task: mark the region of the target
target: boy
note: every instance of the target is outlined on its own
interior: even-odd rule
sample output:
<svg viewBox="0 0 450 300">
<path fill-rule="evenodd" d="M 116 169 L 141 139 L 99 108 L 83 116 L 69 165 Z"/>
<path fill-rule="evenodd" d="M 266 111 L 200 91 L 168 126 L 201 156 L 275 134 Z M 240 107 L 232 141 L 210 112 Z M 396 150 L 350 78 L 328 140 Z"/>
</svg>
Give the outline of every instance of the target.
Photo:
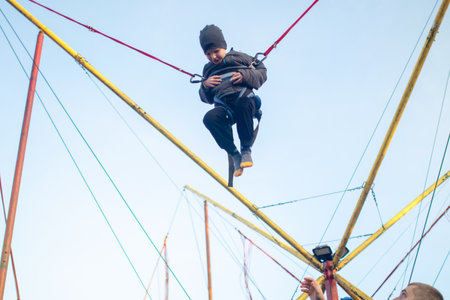
<svg viewBox="0 0 450 300">
<path fill-rule="evenodd" d="M 260 103 L 252 90 L 257 89 L 266 81 L 266 67 L 258 61 L 254 62 L 252 57 L 244 53 L 238 52 L 231 49 L 227 54 L 226 50 L 227 45 L 220 28 L 214 25 L 208 25 L 199 33 L 200 44 L 209 62 L 204 66 L 203 73 L 204 80 L 199 91 L 200 97 L 203 102 L 210 104 L 214 104 L 214 108 L 206 113 L 203 120 L 204 124 L 213 136 L 219 147 L 225 150 L 233 159 L 235 177 L 241 176 L 244 168 L 252 166 L 251 149 L 254 131 L 253 124 L 253 118 L 258 111 Z M 233 139 L 232 126 L 235 122 L 240 141 L 241 151 L 235 146 Z"/>
</svg>

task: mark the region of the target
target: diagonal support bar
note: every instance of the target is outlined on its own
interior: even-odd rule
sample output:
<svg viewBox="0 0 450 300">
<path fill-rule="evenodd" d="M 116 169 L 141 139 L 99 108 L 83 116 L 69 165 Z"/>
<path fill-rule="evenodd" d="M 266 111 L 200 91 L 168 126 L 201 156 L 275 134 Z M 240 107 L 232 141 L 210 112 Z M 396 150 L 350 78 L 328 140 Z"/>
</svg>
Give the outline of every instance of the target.
<svg viewBox="0 0 450 300">
<path fill-rule="evenodd" d="M 337 263 L 343 255 L 345 247 L 359 216 L 369 191 L 373 184 L 375 178 L 386 153 L 405 108 L 428 54 L 437 34 L 439 28 L 449 4 L 449 0 L 443 0 L 439 10 L 435 18 L 433 26 L 430 30 L 418 60 L 396 111 L 378 154 L 359 199 L 340 243 L 336 251 L 333 261 L 334 265 L 337 265 Z"/>
<path fill-rule="evenodd" d="M 450 177 L 450 171 L 447 171 L 441 178 L 427 189 L 420 195 L 409 204 L 390 220 L 386 223 L 378 230 L 359 246 L 355 250 L 350 253 L 342 260 L 340 262 L 336 268 L 337 271 L 341 269 L 372 243 L 382 234 L 386 231 L 411 210 L 433 191 L 435 189 L 444 182 Z"/>
<path fill-rule="evenodd" d="M 29 130 L 30 125 L 36 85 L 38 76 L 38 72 L 41 56 L 44 36 L 42 30 L 38 34 L 35 51 L 32 68 L 29 85 L 21 133 L 18 151 L 11 195 L 5 232 L 0 264 L 0 299 L 3 299 L 5 289 L 8 266 L 11 253 L 11 246 L 16 215 L 24 162 Z"/>
<path fill-rule="evenodd" d="M 311 264 L 311 260 L 315 260 L 317 262 L 312 264 L 312 265 L 317 271 L 322 272 L 321 265 L 312 255 L 309 260 L 296 250 L 295 249 L 276 238 L 272 235 L 261 229 L 244 218 L 235 213 L 207 196 L 199 192 L 191 187 L 186 185 L 185 188 L 199 196 L 221 210 L 255 231 L 266 238 L 285 250 L 301 260 L 307 264 Z"/>
<path fill-rule="evenodd" d="M 257 216 L 276 232 L 294 248 L 306 257 L 312 257 L 306 250 L 284 231 L 272 221 L 252 203 L 234 188 L 228 187 L 228 183 L 211 168 L 167 130 L 140 107 L 131 99 L 119 89 L 91 65 L 79 54 L 70 47 L 50 30 L 31 14 L 27 11 L 15 0 L 5 0 L 9 3 L 41 30 L 71 56 L 81 65 L 95 76 L 104 84 L 157 130 L 162 134 L 203 169 L 222 186 L 226 189 Z M 314 260 L 309 261 L 314 264 Z"/>
<path fill-rule="evenodd" d="M 334 274 L 336 280 L 341 287 L 350 295 L 352 299 L 371 300 L 372 300 L 372 298 L 363 292 L 344 278 L 338 274 Z"/>
</svg>

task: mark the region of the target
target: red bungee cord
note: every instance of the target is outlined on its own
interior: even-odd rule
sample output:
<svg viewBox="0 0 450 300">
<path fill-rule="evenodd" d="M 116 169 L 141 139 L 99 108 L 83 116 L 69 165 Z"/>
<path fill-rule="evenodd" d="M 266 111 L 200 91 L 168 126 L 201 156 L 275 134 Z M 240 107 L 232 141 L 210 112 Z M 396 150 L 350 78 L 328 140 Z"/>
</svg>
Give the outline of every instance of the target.
<svg viewBox="0 0 450 300">
<path fill-rule="evenodd" d="M 193 78 L 201 75 L 190 73 L 184 70 L 164 61 L 146 52 L 136 48 L 121 41 L 108 35 L 103 33 L 88 25 L 84 24 L 69 17 L 52 9 L 37 2 L 33 0 L 29 0 L 29 1 L 50 11 L 64 18 L 84 27 L 88 29 L 89 31 L 97 33 L 114 41 L 120 44 L 140 53 L 144 55 L 160 62 L 181 72 L 190 76 Z"/>
<path fill-rule="evenodd" d="M 319 0 L 315 0 L 301 16 L 280 36 L 280 38 L 275 41 L 263 54 L 266 57 L 281 41 L 298 22 L 306 15 L 309 11 Z"/>
<path fill-rule="evenodd" d="M 203 77 L 198 74 L 194 74 L 186 71 L 162 60 L 146 52 L 136 48 L 121 41 L 117 39 L 103 33 L 90 26 L 77 21 L 44 5 L 41 4 L 33 0 L 29 0 L 29 1 L 50 11 L 62 17 L 86 28 L 90 31 L 97 33 L 131 49 L 160 62 L 191 77 L 190 82 L 193 83 L 198 83 L 202 81 Z M 309 11 L 319 0 L 315 0 L 305 11 L 275 42 L 263 53 L 258 53 L 255 55 L 253 65 L 257 63 L 257 58 L 260 54 L 264 56 L 258 63 L 259 63 L 266 59 L 268 55 L 284 38 L 289 32 Z M 195 77 L 199 77 L 201 80 L 194 80 Z"/>
<path fill-rule="evenodd" d="M 449 211 L 450 207 L 449 205 L 444 212 L 439 216 L 429 228 L 421 237 L 415 244 L 407 253 L 403 258 L 390 273 L 387 277 L 376 290 L 372 295 L 372 299 L 375 295 L 381 288 L 386 282 L 393 274 L 397 269 L 404 261 L 409 255 L 425 237 L 441 218 Z"/>
<path fill-rule="evenodd" d="M 301 280 L 296 277 L 295 275 L 282 265 L 265 251 L 257 245 L 251 240 L 247 237 L 239 230 L 237 230 L 240 235 L 247 240 L 253 245 L 257 248 L 267 256 L 278 265 L 292 277 L 301 283 Z"/>
</svg>

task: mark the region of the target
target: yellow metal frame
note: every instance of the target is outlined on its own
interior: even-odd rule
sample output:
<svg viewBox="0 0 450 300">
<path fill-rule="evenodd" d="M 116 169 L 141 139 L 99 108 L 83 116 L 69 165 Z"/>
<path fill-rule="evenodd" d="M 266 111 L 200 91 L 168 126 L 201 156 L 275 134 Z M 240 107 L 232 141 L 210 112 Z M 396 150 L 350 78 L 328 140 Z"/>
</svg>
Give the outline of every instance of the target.
<svg viewBox="0 0 450 300">
<path fill-rule="evenodd" d="M 407 213 L 419 203 L 435 189 L 450 177 L 450 171 L 449 171 L 441 177 L 437 182 L 432 185 L 424 192 L 415 199 L 390 220 L 385 224 L 358 247 L 350 253 L 343 259 L 339 263 L 335 270 L 341 269 L 361 252 L 377 239 L 380 235 L 386 231 L 399 220 Z"/>
<path fill-rule="evenodd" d="M 368 300 L 373 299 L 367 295 L 340 275 L 336 273 L 335 272 L 334 276 L 338 284 L 354 299 Z"/>
<path fill-rule="evenodd" d="M 234 188 L 228 186 L 227 182 L 155 120 L 119 89 L 85 60 L 84 58 L 71 48 L 14 0 L 5 0 L 8 2 L 42 31 L 86 69 L 102 82 L 142 117 L 203 169 L 221 185 L 293 247 L 285 244 L 266 232 L 207 197 L 189 187 L 185 187 L 243 223 L 308 264 L 312 264 L 315 269 L 320 271 L 324 268 L 313 256 L 284 231 Z M 333 263 L 336 267 L 336 271 L 341 269 L 349 262 L 372 243 L 383 233 L 394 224 L 442 183 L 450 177 L 450 171 L 440 178 L 437 183 L 431 186 L 358 247 L 345 258 L 341 260 L 346 245 L 358 218 L 362 208 L 389 146 L 412 91 L 432 45 L 449 4 L 450 0 L 443 0 L 414 69 L 384 140 L 349 222 L 334 256 Z M 335 274 L 336 282 L 354 299 L 372 299 L 339 275 Z M 317 280 L 321 285 L 324 281 L 324 277 L 320 276 Z M 306 299 L 308 295 L 302 294 L 297 300 Z"/>
<path fill-rule="evenodd" d="M 433 26 L 430 30 L 418 60 L 400 102 L 376 159 L 362 192 L 339 245 L 336 251 L 333 261 L 335 266 L 343 255 L 346 245 L 354 227 L 367 197 L 367 195 L 373 184 L 373 182 L 382 162 L 399 122 L 411 94 L 424 63 L 437 34 L 438 30 L 449 4 L 449 0 L 443 0 L 439 10 L 435 18 Z"/>
</svg>

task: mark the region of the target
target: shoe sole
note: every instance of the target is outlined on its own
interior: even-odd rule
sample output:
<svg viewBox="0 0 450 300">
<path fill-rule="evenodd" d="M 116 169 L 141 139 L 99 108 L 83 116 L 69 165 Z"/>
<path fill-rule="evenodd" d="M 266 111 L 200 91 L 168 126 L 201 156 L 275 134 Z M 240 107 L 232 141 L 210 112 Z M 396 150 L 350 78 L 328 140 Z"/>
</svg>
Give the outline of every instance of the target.
<svg viewBox="0 0 450 300">
<path fill-rule="evenodd" d="M 245 168 L 253 166 L 253 162 L 243 162 L 240 164 L 241 168 Z"/>
<path fill-rule="evenodd" d="M 242 175 L 243 173 L 243 169 L 238 169 L 238 170 L 234 172 L 234 177 L 238 177 Z"/>
</svg>

